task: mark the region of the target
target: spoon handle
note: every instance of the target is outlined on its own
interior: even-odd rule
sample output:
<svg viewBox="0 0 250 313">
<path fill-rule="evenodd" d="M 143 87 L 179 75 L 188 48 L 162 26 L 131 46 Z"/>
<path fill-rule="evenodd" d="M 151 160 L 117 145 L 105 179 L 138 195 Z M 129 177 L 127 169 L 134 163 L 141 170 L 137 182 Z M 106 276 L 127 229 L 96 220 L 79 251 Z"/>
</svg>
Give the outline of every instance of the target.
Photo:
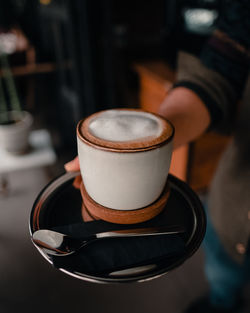
<svg viewBox="0 0 250 313">
<path fill-rule="evenodd" d="M 163 226 L 147 228 L 143 228 L 129 229 L 114 231 L 104 232 L 98 233 L 94 235 L 96 238 L 106 238 L 125 237 L 132 237 L 153 236 L 157 236 L 162 235 L 173 234 L 182 233 L 186 231 L 187 230 L 183 227 L 179 225 L 175 225 L 171 226 Z"/>
</svg>

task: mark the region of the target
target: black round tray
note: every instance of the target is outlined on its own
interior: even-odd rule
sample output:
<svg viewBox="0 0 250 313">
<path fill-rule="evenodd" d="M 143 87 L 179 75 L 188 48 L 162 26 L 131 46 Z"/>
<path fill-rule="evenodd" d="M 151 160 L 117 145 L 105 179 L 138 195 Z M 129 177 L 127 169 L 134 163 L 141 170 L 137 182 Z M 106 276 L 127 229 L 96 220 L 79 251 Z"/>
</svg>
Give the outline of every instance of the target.
<svg viewBox="0 0 250 313">
<path fill-rule="evenodd" d="M 163 212 L 150 221 L 134 225 L 118 225 L 99 220 L 99 221 L 84 222 L 81 213 L 82 200 L 80 191 L 73 186 L 74 180 L 80 173 L 66 173 L 49 183 L 39 194 L 31 210 L 29 227 L 31 236 L 37 229 L 51 229 L 77 236 L 82 235 L 82 231 L 90 233 L 121 229 L 126 228 L 179 225 L 185 227 L 186 232 L 175 237 L 168 236 L 165 242 L 159 236 L 154 243 L 150 238 L 140 242 L 125 241 L 121 238 L 114 241 L 108 240 L 91 244 L 89 248 L 84 248 L 73 255 L 57 257 L 49 255 L 34 244 L 43 257 L 55 267 L 67 274 L 79 279 L 95 282 L 108 283 L 140 282 L 158 277 L 179 266 L 196 252 L 203 240 L 206 228 L 206 219 L 203 207 L 198 197 L 186 183 L 169 174 L 168 179 L 170 190 L 170 196 Z M 119 266 L 107 258 L 117 257 L 124 252 L 127 256 L 131 253 L 131 260 L 138 253 L 145 255 L 143 260 L 124 266 Z M 157 249 L 168 248 L 161 244 L 170 246 L 173 252 L 159 255 Z M 108 268 L 101 268 L 108 259 Z M 119 258 L 124 259 L 123 254 Z M 179 244 L 181 249 L 177 250 Z"/>
</svg>

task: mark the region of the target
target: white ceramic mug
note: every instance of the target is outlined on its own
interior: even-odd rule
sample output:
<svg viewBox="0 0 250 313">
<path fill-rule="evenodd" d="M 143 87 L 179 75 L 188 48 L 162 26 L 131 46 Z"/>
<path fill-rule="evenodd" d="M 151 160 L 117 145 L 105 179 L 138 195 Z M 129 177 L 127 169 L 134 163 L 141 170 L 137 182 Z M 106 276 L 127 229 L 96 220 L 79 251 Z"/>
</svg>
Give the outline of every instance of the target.
<svg viewBox="0 0 250 313">
<path fill-rule="evenodd" d="M 174 129 L 170 122 L 157 115 L 140 110 L 134 109 L 117 109 L 98 112 L 79 122 L 77 126 L 77 135 L 78 153 L 82 178 L 86 190 L 89 196 L 95 201 L 105 207 L 120 210 L 133 210 L 145 207 L 151 204 L 159 198 L 166 184 L 172 154 L 173 144 Z M 146 120 L 145 124 L 152 121 L 153 126 L 158 125 L 160 131 L 157 130 L 157 135 L 142 136 L 135 139 L 132 138 L 119 140 L 119 133 L 118 139 L 101 138 L 93 133 L 90 126 L 97 121 L 105 121 L 103 128 L 98 130 L 100 134 L 104 133 L 107 127 L 111 137 L 116 134 L 116 129 L 109 129 L 114 120 L 109 121 L 109 116 L 118 117 L 122 119 L 132 119 L 140 122 L 142 118 Z M 139 125 L 136 130 L 140 132 Z M 124 134 L 129 133 L 129 131 L 125 131 Z"/>
</svg>

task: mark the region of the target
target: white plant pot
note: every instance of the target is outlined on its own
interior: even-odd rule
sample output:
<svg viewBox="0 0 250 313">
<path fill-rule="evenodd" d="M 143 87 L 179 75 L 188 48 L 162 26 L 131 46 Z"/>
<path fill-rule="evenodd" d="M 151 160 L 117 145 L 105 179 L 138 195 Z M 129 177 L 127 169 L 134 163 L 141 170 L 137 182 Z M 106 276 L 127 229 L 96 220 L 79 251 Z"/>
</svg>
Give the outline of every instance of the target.
<svg viewBox="0 0 250 313">
<path fill-rule="evenodd" d="M 29 112 L 25 111 L 17 112 L 19 111 L 10 111 L 8 113 L 11 118 L 15 122 L 7 124 L 0 124 L 0 146 L 4 149 L 11 153 L 16 154 L 22 154 L 28 151 L 29 145 L 29 136 L 32 124 L 33 124 L 33 117 Z M 0 115 L 0 122 L 2 119 Z"/>
</svg>

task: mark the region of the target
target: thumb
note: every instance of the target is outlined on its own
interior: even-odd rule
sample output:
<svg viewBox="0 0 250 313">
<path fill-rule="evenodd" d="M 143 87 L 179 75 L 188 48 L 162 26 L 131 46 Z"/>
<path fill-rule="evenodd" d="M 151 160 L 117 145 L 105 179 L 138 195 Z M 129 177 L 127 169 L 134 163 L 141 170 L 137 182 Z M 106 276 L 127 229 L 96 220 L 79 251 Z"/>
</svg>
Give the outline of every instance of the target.
<svg viewBox="0 0 250 313">
<path fill-rule="evenodd" d="M 78 156 L 76 157 L 71 161 L 65 164 L 64 167 L 67 172 L 72 172 L 79 171 L 80 169 L 79 160 Z"/>
</svg>

